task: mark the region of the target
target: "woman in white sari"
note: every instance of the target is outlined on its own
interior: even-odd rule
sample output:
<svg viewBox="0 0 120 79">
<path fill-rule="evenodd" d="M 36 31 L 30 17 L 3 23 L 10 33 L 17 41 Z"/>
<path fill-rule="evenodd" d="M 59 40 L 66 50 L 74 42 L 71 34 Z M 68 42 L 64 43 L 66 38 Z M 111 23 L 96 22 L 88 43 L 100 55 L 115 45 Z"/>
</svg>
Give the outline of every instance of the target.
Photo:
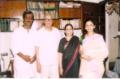
<svg viewBox="0 0 120 79">
<path fill-rule="evenodd" d="M 98 34 L 94 31 L 95 27 L 95 25 L 93 21 L 89 19 L 89 21 L 88 19 L 85 23 L 85 26 L 83 30 L 85 30 L 85 32 L 83 34 L 83 39 L 81 49 L 80 48 L 81 54 L 81 61 L 80 72 L 79 76 L 80 75 L 82 79 L 97 79 L 102 78 L 104 71 L 104 66 L 103 62 L 104 60 L 108 55 L 108 51 L 102 35 Z"/>
</svg>

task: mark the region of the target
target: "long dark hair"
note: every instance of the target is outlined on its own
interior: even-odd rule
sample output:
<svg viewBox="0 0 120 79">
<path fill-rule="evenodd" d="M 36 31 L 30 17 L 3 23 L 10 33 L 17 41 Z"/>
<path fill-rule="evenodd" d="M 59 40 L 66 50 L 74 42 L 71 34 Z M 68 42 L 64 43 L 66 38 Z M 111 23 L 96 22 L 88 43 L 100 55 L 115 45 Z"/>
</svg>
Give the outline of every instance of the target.
<svg viewBox="0 0 120 79">
<path fill-rule="evenodd" d="M 84 24 L 82 30 L 82 37 L 84 40 L 86 33 L 87 35 L 87 32 L 85 28 L 87 26 L 85 26 L 88 21 L 90 21 L 95 25 L 94 32 L 97 33 L 98 33 L 98 31 L 96 27 L 97 27 L 95 21 L 93 19 L 89 18 L 90 19 L 86 19 L 84 22 Z"/>
</svg>

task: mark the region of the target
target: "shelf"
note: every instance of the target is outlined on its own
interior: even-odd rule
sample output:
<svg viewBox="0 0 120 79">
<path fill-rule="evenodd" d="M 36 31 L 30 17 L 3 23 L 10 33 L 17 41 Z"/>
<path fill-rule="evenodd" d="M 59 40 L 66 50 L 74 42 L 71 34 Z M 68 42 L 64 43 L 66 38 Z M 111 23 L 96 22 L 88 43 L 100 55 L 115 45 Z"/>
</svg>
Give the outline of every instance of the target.
<svg viewBox="0 0 120 79">
<path fill-rule="evenodd" d="M 38 9 L 32 8 L 27 10 L 38 11 L 51 11 L 56 10 L 58 9 L 54 8 L 42 9 L 36 8 Z"/>
<path fill-rule="evenodd" d="M 18 26 L 16 27 L 18 27 L 20 19 L 18 18 L 0 18 L 0 32 L 9 32 L 13 31 L 14 27 Z"/>
<path fill-rule="evenodd" d="M 53 26 L 55 26 L 61 29 L 62 29 L 61 26 L 61 22 L 60 19 L 67 20 L 71 21 L 72 25 L 73 25 L 73 24 L 72 20 L 76 19 L 80 20 L 76 23 L 74 23 L 78 25 L 74 28 L 76 29 L 80 29 L 82 26 L 82 7 L 81 2 L 74 2 L 74 0 L 68 0 L 70 1 L 66 0 L 62 0 L 62 2 L 61 4 L 61 0 L 53 0 L 55 1 L 51 0 L 53 1 L 49 0 L 45 0 L 37 1 L 38 2 L 31 0 L 29 1 L 27 1 L 27 9 L 32 11 L 34 14 L 36 20 L 44 20 L 44 14 L 48 13 L 52 16 L 53 22 Z M 71 6 L 72 5 L 72 7 L 64 7 L 68 5 L 69 5 Z M 72 3 L 72 4 L 69 4 L 69 2 Z M 64 25 L 62 26 L 63 28 L 64 26 Z"/>
<path fill-rule="evenodd" d="M 32 11 L 34 13 L 35 19 L 44 19 L 44 14 L 49 13 L 52 17 L 54 19 L 58 19 L 58 5 L 57 7 L 58 3 L 56 2 L 52 2 L 38 1 L 39 2 L 33 1 L 27 1 L 27 9 Z"/>
</svg>

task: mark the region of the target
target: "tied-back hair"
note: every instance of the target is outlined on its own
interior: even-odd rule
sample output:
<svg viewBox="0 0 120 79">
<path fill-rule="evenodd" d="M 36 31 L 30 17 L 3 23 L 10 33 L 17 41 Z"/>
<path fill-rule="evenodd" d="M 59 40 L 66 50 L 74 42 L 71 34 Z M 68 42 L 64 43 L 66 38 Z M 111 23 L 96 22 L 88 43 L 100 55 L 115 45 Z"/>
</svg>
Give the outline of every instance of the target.
<svg viewBox="0 0 120 79">
<path fill-rule="evenodd" d="M 71 26 L 72 30 L 74 29 L 72 24 L 69 23 L 65 25 L 64 29 L 65 31 L 67 27 L 70 26 Z M 66 37 L 66 33 L 64 33 L 65 35 Z"/>
<path fill-rule="evenodd" d="M 82 37 L 84 40 L 86 33 L 87 35 L 87 32 L 85 28 L 85 24 L 89 21 L 91 21 L 94 25 L 95 26 L 94 31 L 96 33 L 98 33 L 96 22 L 91 18 L 89 18 L 85 20 L 84 23 L 82 30 Z"/>
</svg>

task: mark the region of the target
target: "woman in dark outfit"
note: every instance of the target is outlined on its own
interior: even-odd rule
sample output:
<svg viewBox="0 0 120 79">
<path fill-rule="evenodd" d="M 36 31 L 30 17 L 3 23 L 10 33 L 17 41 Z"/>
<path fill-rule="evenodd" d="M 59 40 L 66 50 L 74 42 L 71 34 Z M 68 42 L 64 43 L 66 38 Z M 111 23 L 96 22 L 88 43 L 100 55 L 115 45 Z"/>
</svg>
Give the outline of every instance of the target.
<svg viewBox="0 0 120 79">
<path fill-rule="evenodd" d="M 59 50 L 59 67 L 60 75 L 64 78 L 78 78 L 79 76 L 79 71 L 80 61 L 79 50 L 80 44 L 79 39 L 78 37 L 73 35 L 73 26 L 71 24 L 67 24 L 64 29 L 65 31 L 65 37 L 60 40 L 59 47 L 58 52 Z"/>
</svg>

